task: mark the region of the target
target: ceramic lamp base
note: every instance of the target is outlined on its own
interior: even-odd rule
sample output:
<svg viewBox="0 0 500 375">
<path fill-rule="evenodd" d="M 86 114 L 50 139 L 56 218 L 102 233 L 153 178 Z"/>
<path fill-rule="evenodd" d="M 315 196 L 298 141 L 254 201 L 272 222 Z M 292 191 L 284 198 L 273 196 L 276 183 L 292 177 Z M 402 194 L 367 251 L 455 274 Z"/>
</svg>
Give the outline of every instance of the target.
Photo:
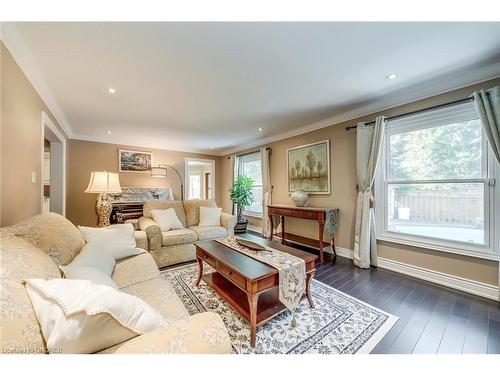
<svg viewBox="0 0 500 375">
<path fill-rule="evenodd" d="M 98 227 L 104 227 L 110 225 L 110 217 L 112 210 L 112 206 L 108 199 L 107 194 L 103 193 L 100 193 L 97 198 L 96 205 L 96 210 L 98 217 L 98 224 L 97 222 Z"/>
</svg>

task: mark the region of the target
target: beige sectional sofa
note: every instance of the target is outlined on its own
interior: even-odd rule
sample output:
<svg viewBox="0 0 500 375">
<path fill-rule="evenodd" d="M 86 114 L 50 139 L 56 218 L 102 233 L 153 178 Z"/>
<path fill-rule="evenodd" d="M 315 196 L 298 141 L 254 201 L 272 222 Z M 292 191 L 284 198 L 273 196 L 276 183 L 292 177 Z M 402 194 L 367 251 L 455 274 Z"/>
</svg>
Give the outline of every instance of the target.
<svg viewBox="0 0 500 375">
<path fill-rule="evenodd" d="M 207 240 L 234 235 L 234 229 L 237 220 L 236 216 L 225 213 L 221 213 L 221 221 L 219 226 L 198 226 L 200 220 L 199 216 L 200 206 L 209 207 L 216 207 L 215 200 L 209 200 L 167 201 L 147 201 L 144 203 L 143 214 L 138 223 L 140 230 L 146 233 L 147 241 L 147 248 L 159 267 L 163 267 L 175 264 L 193 260 L 195 259 L 195 249 L 194 242 L 203 240 Z M 151 217 L 150 212 L 154 209 L 165 209 L 174 208 L 177 215 L 183 226 L 183 229 L 171 230 L 167 232 L 161 232 L 160 228 Z"/>
<path fill-rule="evenodd" d="M 19 224 L 0 229 L 1 294 L 0 315 L 0 337 L 2 353 L 45 353 L 45 343 L 23 281 L 32 278 L 52 279 L 62 277 L 58 265 L 67 265 L 78 254 L 84 245 L 84 241 L 78 229 L 71 223 L 60 215 L 50 213 L 37 216 Z M 161 313 L 169 324 L 165 327 L 134 338 L 118 345 L 105 349 L 100 353 L 230 353 L 231 349 L 228 333 L 219 315 L 209 312 L 189 316 L 186 310 L 170 284 L 161 276 L 158 268 L 149 252 L 117 261 L 112 278 L 122 291 L 139 297 Z M 138 245 L 146 238 L 138 233 Z"/>
</svg>

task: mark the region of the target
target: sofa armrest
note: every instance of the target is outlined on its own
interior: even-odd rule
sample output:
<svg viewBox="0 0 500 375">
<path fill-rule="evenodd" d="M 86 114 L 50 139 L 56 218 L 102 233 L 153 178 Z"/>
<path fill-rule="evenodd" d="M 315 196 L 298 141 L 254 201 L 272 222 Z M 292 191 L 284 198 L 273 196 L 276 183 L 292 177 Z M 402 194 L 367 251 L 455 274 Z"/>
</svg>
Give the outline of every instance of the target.
<svg viewBox="0 0 500 375">
<path fill-rule="evenodd" d="M 141 248 L 147 251 L 148 249 L 148 241 L 146 232 L 138 230 L 134 231 L 134 232 L 136 244 L 136 247 Z"/>
<path fill-rule="evenodd" d="M 225 213 L 221 213 L 221 226 L 222 226 L 227 229 L 228 235 L 229 236 L 234 236 L 234 228 L 237 222 L 237 217 L 233 215 Z"/>
<path fill-rule="evenodd" d="M 135 337 L 118 347 L 114 354 L 231 354 L 231 344 L 229 336 L 221 317 L 217 314 L 212 312 L 204 312 L 173 322 L 166 327 L 160 328 L 140 336 Z"/>
<path fill-rule="evenodd" d="M 159 250 L 161 247 L 161 241 L 162 237 L 160 228 L 155 221 L 150 218 L 145 217 L 141 217 L 138 222 L 140 230 L 145 232 L 147 237 L 148 245 L 148 250 L 150 251 Z"/>
</svg>

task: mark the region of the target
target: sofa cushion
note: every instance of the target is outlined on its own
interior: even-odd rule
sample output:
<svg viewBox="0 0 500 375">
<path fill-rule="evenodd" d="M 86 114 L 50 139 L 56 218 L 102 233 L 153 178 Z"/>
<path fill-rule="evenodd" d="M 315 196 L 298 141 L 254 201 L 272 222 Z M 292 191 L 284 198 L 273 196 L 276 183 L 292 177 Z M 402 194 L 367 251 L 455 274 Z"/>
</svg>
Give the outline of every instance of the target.
<svg viewBox="0 0 500 375">
<path fill-rule="evenodd" d="M 119 289 L 123 292 L 139 297 L 156 310 L 169 322 L 179 319 L 187 318 L 188 312 L 170 284 L 160 276 L 160 277 L 142 282 Z"/>
<path fill-rule="evenodd" d="M 71 262 L 84 246 L 85 242 L 78 228 L 62 216 L 55 213 L 45 213 L 31 218 L 23 222 L 1 229 L 4 231 L 22 238 L 34 246 L 46 252 L 58 265 L 65 265 Z"/>
<path fill-rule="evenodd" d="M 228 236 L 227 235 L 227 229 L 223 227 L 219 226 L 193 226 L 188 229 L 195 231 L 198 236 L 199 241 L 203 240 L 207 240 L 219 238 Z"/>
<path fill-rule="evenodd" d="M 160 273 L 158 268 L 152 256 L 148 253 L 146 253 L 121 260 L 116 263 L 112 276 L 112 280 L 116 283 L 119 288 L 123 288 L 131 285 L 159 277 Z"/>
<path fill-rule="evenodd" d="M 1 290 L 0 297 L 0 336 L 2 353 L 44 353 L 45 345 L 40 328 L 24 285 L 24 279 L 39 278 L 48 280 L 62 277 L 58 267 L 44 251 L 35 247 L 21 238 L 8 235 L 2 228 L 0 235 Z"/>
<path fill-rule="evenodd" d="M 166 232 L 162 232 L 162 246 L 169 246 L 173 245 L 184 244 L 194 242 L 198 240 L 197 234 L 193 231 L 186 228 L 181 229 L 171 230 Z"/>
<path fill-rule="evenodd" d="M 190 200 L 184 201 L 184 212 L 185 210 L 186 223 L 185 227 L 189 227 L 194 226 L 199 224 L 199 206 L 208 207 L 216 207 L 216 202 L 212 198 L 208 200 Z"/>
<path fill-rule="evenodd" d="M 143 208 L 143 216 L 145 217 L 152 218 L 150 211 L 154 209 L 165 210 L 170 208 L 174 208 L 178 219 L 179 219 L 184 227 L 186 227 L 186 218 L 183 203 L 182 201 L 165 201 L 155 200 L 153 201 L 145 201 Z"/>
</svg>

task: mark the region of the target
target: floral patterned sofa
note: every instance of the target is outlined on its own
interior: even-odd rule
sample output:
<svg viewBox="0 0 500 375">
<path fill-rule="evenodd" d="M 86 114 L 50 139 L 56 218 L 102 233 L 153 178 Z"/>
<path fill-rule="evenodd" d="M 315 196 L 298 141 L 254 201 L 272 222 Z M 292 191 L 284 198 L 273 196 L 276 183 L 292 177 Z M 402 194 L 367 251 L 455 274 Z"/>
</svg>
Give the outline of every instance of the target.
<svg viewBox="0 0 500 375">
<path fill-rule="evenodd" d="M 1 294 L 0 309 L 0 344 L 2 353 L 45 353 L 45 343 L 23 281 L 32 278 L 52 279 L 62 277 L 57 265 L 67 265 L 78 254 L 84 245 L 84 241 L 78 229 L 70 222 L 58 214 L 50 213 L 36 216 L 22 223 L 0 229 Z M 161 313 L 170 324 L 165 327 L 134 338 L 104 350 L 99 353 L 118 353 L 122 354 L 143 353 L 231 353 L 231 346 L 227 331 L 219 315 L 209 312 L 189 316 L 186 310 L 170 284 L 162 277 L 156 264 L 149 252 L 117 261 L 112 278 L 122 291 L 139 297 Z"/>
<path fill-rule="evenodd" d="M 175 264 L 193 260 L 195 259 L 195 249 L 194 242 L 203 240 L 207 240 L 234 235 L 234 229 L 237 220 L 236 216 L 225 213 L 221 214 L 220 226 L 198 226 L 200 220 L 199 216 L 200 206 L 209 207 L 216 207 L 215 199 L 205 200 L 171 201 L 166 200 L 162 201 L 145 201 L 143 209 L 143 215 L 138 222 L 139 228 L 146 233 L 148 243 L 147 248 L 159 267 L 163 267 Z M 182 229 L 171 230 L 167 232 L 161 232 L 160 228 L 150 215 L 151 210 L 156 209 L 166 210 L 164 209 L 174 208 L 178 218 L 183 225 Z"/>
</svg>

